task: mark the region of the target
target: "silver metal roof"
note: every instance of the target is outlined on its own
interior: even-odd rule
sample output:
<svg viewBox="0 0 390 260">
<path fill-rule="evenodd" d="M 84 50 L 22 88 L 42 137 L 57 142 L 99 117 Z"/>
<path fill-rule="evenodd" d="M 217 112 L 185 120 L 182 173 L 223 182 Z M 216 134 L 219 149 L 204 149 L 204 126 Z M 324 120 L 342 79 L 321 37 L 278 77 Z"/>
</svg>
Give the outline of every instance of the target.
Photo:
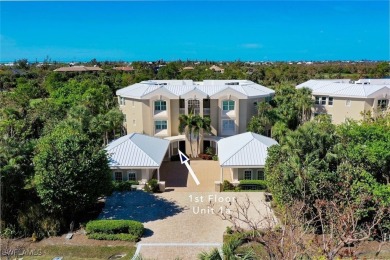
<svg viewBox="0 0 390 260">
<path fill-rule="evenodd" d="M 390 95 L 390 84 L 357 84 L 349 83 L 349 80 L 344 80 L 337 79 L 333 80 L 310 80 L 301 84 L 297 85 L 296 88 L 301 88 L 306 87 L 312 90 L 312 95 L 322 95 L 340 97 L 365 98 L 369 98 L 374 96 L 376 92 L 382 90 Z M 381 83 L 389 82 L 385 80 Z M 374 81 L 379 83 L 379 81 Z"/>
<path fill-rule="evenodd" d="M 135 133 L 133 133 L 119 138 L 109 143 L 105 149 L 109 155 L 109 164 L 111 168 L 132 167 L 137 168 L 159 168 L 169 146 L 170 141 Z"/>
<path fill-rule="evenodd" d="M 278 144 L 274 139 L 264 136 L 250 132 L 245 133 L 225 138 L 218 141 L 218 154 L 219 162 L 221 167 L 235 167 L 239 168 L 246 167 L 264 167 L 267 156 L 267 151 L 268 147 Z"/>
<path fill-rule="evenodd" d="M 144 98 L 148 94 L 155 92 L 156 94 L 160 94 L 159 92 L 167 91 L 178 98 L 187 93 L 194 90 L 198 90 L 204 93 L 208 96 L 212 98 L 212 96 L 224 91 L 228 89 L 232 89 L 244 95 L 248 98 L 253 97 L 262 97 L 269 96 L 274 94 L 274 90 L 265 87 L 248 80 L 205 80 L 202 82 L 195 82 L 191 80 L 150 80 L 148 81 L 143 81 L 118 90 L 116 93 L 119 96 L 140 99 Z"/>
</svg>

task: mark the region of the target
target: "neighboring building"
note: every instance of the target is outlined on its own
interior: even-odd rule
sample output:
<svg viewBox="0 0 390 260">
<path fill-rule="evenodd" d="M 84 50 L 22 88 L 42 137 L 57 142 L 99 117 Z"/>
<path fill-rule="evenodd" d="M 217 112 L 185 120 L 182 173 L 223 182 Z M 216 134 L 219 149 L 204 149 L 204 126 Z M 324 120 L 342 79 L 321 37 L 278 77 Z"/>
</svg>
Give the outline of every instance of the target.
<svg viewBox="0 0 390 260">
<path fill-rule="evenodd" d="M 215 71 L 215 72 L 224 73 L 224 69 L 219 67 L 219 66 L 214 65 L 212 66 L 208 69 Z"/>
<path fill-rule="evenodd" d="M 134 68 L 131 66 L 125 66 L 121 67 L 116 67 L 112 68 L 115 70 L 122 71 L 134 71 Z"/>
<path fill-rule="evenodd" d="M 112 170 L 112 179 L 118 181 L 124 181 L 131 180 L 138 181 L 145 184 L 154 174 L 159 181 L 159 169 L 168 149 L 169 141 L 136 133 L 132 133 L 117 139 L 109 143 L 105 149 L 110 157 L 109 162 L 109 166 Z"/>
<path fill-rule="evenodd" d="M 95 71 L 101 71 L 104 70 L 99 67 L 95 66 L 91 67 L 85 66 L 70 66 L 68 67 L 61 67 L 54 70 L 56 72 L 78 72 Z"/>
<path fill-rule="evenodd" d="M 195 82 L 191 80 L 152 80 L 141 82 L 116 91 L 121 110 L 125 116 L 125 127 L 128 132 L 136 132 L 162 138 L 169 138 L 171 145 L 169 151 L 169 155 L 176 155 L 178 149 L 190 155 L 190 146 L 184 135 L 178 132 L 180 114 L 198 114 L 204 117 L 210 117 L 212 130 L 210 135 L 204 136 L 200 146 L 200 152 L 209 147 L 215 147 L 220 136 L 225 137 L 245 132 L 249 121 L 253 115 L 257 115 L 257 103 L 273 98 L 274 91 L 265 87 L 247 80 L 206 80 L 202 82 Z M 192 148 L 196 150 L 196 144 Z M 194 150 L 191 154 L 196 154 Z"/>
<path fill-rule="evenodd" d="M 186 67 L 185 67 L 181 70 L 194 70 L 194 67 L 190 66 Z"/>
<path fill-rule="evenodd" d="M 223 179 L 223 168 L 229 168 L 233 184 L 238 184 L 240 180 L 265 180 L 264 169 L 268 151 L 267 150 L 270 146 L 278 144 L 274 139 L 250 132 L 249 132 L 221 139 L 218 143 L 218 153 L 219 163 L 221 167 L 221 182 Z"/>
<path fill-rule="evenodd" d="M 390 87 L 390 79 L 361 79 L 355 82 L 348 79 L 335 79 L 333 80 L 310 80 L 295 87 L 300 88 L 306 87 L 312 90 L 312 93 L 315 104 L 312 110 L 312 115 L 315 116 L 319 114 L 328 114 L 331 118 L 333 123 L 338 124 L 342 123 L 349 119 L 359 120 L 363 119 L 362 111 L 364 113 L 369 111 L 374 117 L 381 113 L 389 109 Z"/>
</svg>

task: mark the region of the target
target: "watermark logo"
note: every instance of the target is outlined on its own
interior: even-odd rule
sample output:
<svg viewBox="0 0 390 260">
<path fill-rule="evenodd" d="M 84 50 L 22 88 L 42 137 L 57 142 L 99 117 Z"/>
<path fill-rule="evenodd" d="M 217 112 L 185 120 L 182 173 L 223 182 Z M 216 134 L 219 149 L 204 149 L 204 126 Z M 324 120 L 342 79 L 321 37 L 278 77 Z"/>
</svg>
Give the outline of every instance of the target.
<svg viewBox="0 0 390 260">
<path fill-rule="evenodd" d="M 42 250 L 40 249 L 34 249 L 16 248 L 12 249 L 8 248 L 9 249 L 2 249 L 0 250 L 1 254 L 1 256 L 42 256 Z"/>
</svg>

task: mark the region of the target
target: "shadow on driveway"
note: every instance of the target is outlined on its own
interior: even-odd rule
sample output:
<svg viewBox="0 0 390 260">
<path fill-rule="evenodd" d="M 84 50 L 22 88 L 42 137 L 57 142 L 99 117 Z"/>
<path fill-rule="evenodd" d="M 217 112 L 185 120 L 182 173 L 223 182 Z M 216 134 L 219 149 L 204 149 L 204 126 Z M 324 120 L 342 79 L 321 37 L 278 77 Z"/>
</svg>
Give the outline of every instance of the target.
<svg viewBox="0 0 390 260">
<path fill-rule="evenodd" d="M 186 208 L 179 206 L 173 201 L 167 200 L 161 197 L 142 191 L 134 191 L 130 192 L 115 192 L 109 197 L 107 197 L 105 205 L 98 219 L 116 219 L 135 220 L 143 223 L 167 218 L 175 215 L 185 210 Z"/>
</svg>

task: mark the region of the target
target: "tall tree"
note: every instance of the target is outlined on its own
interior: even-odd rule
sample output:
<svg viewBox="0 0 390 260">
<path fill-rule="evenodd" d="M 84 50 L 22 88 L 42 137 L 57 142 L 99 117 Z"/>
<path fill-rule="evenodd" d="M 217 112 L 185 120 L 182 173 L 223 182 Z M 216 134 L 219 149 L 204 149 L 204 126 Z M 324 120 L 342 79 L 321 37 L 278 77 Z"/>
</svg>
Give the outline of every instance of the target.
<svg viewBox="0 0 390 260">
<path fill-rule="evenodd" d="M 210 132 L 211 129 L 210 124 L 211 123 L 210 118 L 207 117 L 203 118 L 201 116 L 190 113 L 191 114 L 185 115 L 187 114 L 183 114 L 179 116 L 179 125 L 178 130 L 180 133 L 184 133 L 186 134 L 186 138 L 189 140 L 191 149 L 191 153 L 193 157 L 197 157 L 199 153 L 195 154 L 194 155 L 193 146 L 193 139 L 195 139 L 197 143 L 197 152 L 199 151 L 199 147 L 200 135 L 203 132 Z"/>
<path fill-rule="evenodd" d="M 108 166 L 108 161 L 107 154 L 98 146 L 92 142 L 84 133 L 80 132 L 79 127 L 73 127 L 66 124 L 61 124 L 48 135 L 41 138 L 36 148 L 36 154 L 34 158 L 35 172 L 35 183 L 38 194 L 41 199 L 42 203 L 50 213 L 63 215 L 69 219 L 74 217 L 76 213 L 92 205 L 97 201 L 98 197 L 109 191 L 111 183 L 110 170 Z"/>
</svg>

